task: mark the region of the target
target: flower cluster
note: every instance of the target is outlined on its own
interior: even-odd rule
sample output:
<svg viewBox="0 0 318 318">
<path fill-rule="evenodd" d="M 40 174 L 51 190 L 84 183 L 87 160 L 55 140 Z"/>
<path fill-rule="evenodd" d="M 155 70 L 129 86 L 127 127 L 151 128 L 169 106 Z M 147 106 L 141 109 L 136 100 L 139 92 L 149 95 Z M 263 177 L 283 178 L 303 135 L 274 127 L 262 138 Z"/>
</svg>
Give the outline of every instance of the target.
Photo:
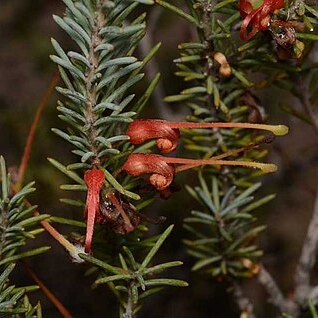
<svg viewBox="0 0 318 318">
<path fill-rule="evenodd" d="M 221 159 L 238 154 L 238 153 L 247 149 L 243 149 L 233 151 L 205 160 L 200 160 L 166 157 L 153 154 L 131 154 L 121 169 L 133 176 L 138 176 L 146 174 L 150 174 L 149 182 L 159 191 L 165 190 L 172 183 L 177 172 L 184 171 L 196 167 L 204 165 L 224 165 L 241 166 L 257 168 L 267 172 L 272 172 L 276 170 L 276 165 L 253 162 L 234 161 L 222 160 Z M 180 129 L 229 128 L 244 128 L 266 130 L 271 132 L 276 135 L 286 135 L 289 129 L 283 125 L 271 125 L 244 123 L 229 123 L 225 122 L 205 123 L 181 122 L 171 122 L 163 120 L 152 119 L 148 120 L 136 120 L 130 124 L 126 133 L 129 137 L 132 144 L 140 144 L 155 138 L 158 149 L 163 153 L 168 153 L 176 149 L 180 138 Z M 183 165 L 175 169 L 175 164 Z"/>
<path fill-rule="evenodd" d="M 224 165 L 248 167 L 259 169 L 266 173 L 276 171 L 276 165 L 257 162 L 224 160 L 224 158 L 237 155 L 251 147 L 244 147 L 204 160 L 169 157 L 153 154 L 134 153 L 130 154 L 120 170 L 132 176 L 150 175 L 149 182 L 157 191 L 164 191 L 171 185 L 177 173 L 183 171 L 191 169 L 198 166 L 209 165 L 224 166 Z M 176 149 L 180 139 L 181 129 L 234 128 L 240 128 L 264 130 L 270 131 L 275 135 L 286 135 L 289 129 L 283 125 L 271 125 L 244 123 L 229 123 L 225 122 L 205 123 L 181 122 L 171 122 L 163 120 L 153 119 L 147 120 L 136 120 L 131 123 L 128 128 L 126 134 L 129 138 L 130 143 L 137 145 L 153 139 L 156 140 L 157 148 L 163 153 L 168 153 Z M 90 253 L 93 233 L 95 223 L 103 223 L 107 218 L 107 213 L 101 213 L 100 200 L 100 195 L 105 179 L 105 175 L 103 171 L 99 169 L 86 170 L 84 178 L 88 190 L 87 194 L 85 218 L 87 219 L 87 230 L 85 244 L 85 251 Z M 123 223 L 117 231 L 119 233 L 128 233 L 134 230 L 138 222 L 134 225 L 125 211 L 113 193 L 108 193 L 107 198 L 121 217 Z"/>
</svg>

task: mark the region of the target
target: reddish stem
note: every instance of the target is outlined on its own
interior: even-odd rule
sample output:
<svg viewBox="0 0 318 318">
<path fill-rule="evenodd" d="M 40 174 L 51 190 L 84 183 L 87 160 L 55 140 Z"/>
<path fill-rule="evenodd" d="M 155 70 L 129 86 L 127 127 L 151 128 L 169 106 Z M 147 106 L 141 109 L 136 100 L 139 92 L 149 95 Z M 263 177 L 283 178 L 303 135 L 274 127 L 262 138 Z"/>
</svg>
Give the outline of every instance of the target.
<svg viewBox="0 0 318 318">
<path fill-rule="evenodd" d="M 46 286 L 34 272 L 26 262 L 22 262 L 25 270 L 32 278 L 40 288 L 42 291 L 46 296 L 58 310 L 63 317 L 66 318 L 70 318 L 74 317 L 71 314 L 64 306 L 59 300 Z"/>
<path fill-rule="evenodd" d="M 26 171 L 30 156 L 37 128 L 43 112 L 50 98 L 59 79 L 58 71 L 56 71 L 51 79 L 50 84 L 41 100 L 39 104 L 31 126 L 27 139 L 25 146 L 24 151 L 19 169 L 18 180 L 16 186 L 16 190 L 19 191 L 23 182 Z"/>
</svg>

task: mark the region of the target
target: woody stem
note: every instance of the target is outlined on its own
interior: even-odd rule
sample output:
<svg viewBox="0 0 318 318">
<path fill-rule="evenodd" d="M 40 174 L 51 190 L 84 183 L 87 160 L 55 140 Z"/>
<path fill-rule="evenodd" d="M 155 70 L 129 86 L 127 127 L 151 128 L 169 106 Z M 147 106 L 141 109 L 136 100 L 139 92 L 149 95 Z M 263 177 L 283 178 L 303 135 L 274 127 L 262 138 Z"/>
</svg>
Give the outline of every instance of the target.
<svg viewBox="0 0 318 318">
<path fill-rule="evenodd" d="M 98 95 L 97 97 L 96 85 L 94 85 L 94 80 L 96 77 L 96 70 L 99 64 L 99 56 L 95 49 L 102 41 L 101 37 L 99 33 L 105 23 L 105 16 L 103 13 L 103 1 L 97 1 L 97 11 L 96 16 L 94 20 L 94 25 L 91 36 L 91 45 L 88 59 L 90 63 L 86 78 L 86 92 L 87 100 L 85 114 L 86 121 L 89 127 L 87 131 L 87 136 L 89 145 L 91 150 L 94 154 L 95 161 L 92 163 L 98 166 L 100 164 L 98 156 L 98 150 L 95 144 L 96 136 L 97 138 L 98 133 L 94 125 L 97 119 L 97 115 L 95 114 L 94 107 L 96 107 Z"/>
<path fill-rule="evenodd" d="M 31 268 L 26 262 L 22 262 L 23 266 L 25 270 L 31 277 L 40 288 L 42 291 L 46 296 L 58 310 L 63 317 L 66 318 L 74 318 L 71 314 L 64 306 L 59 300 L 48 288 L 43 282 L 35 273 Z"/>
<path fill-rule="evenodd" d="M 133 318 L 135 317 L 133 312 L 134 310 L 134 306 L 132 298 L 132 282 L 129 282 L 128 288 L 128 292 L 127 301 L 125 308 L 126 310 L 123 316 L 125 317 L 123 318 Z"/>
<path fill-rule="evenodd" d="M 42 220 L 41 223 L 42 227 L 57 241 L 72 255 L 77 255 L 78 253 L 78 249 L 71 243 L 62 235 L 47 221 L 46 220 Z M 39 213 L 37 212 L 33 214 L 35 215 L 39 215 Z"/>
</svg>

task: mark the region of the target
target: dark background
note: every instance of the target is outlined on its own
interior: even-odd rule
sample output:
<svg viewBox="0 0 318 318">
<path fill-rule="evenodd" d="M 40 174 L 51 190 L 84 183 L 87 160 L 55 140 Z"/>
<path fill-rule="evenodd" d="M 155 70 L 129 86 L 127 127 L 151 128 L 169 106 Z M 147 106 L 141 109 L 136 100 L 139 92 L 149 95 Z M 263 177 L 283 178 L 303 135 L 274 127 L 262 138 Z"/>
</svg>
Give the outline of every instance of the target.
<svg viewBox="0 0 318 318">
<path fill-rule="evenodd" d="M 53 21 L 52 14 L 62 14 L 63 6 L 59 0 L 0 0 L 0 154 L 4 155 L 8 165 L 14 171 L 19 165 L 24 145 L 37 105 L 48 86 L 55 68 L 48 58 L 49 54 L 53 53 L 49 38 L 54 37 L 67 47 L 70 41 Z M 311 127 L 297 119 L 292 118 L 280 110 L 279 103 L 291 104 L 300 109 L 296 102 L 277 90 L 263 92 L 262 100 L 270 116 L 268 122 L 288 124 L 291 128 L 290 135 L 275 141 L 269 160 L 279 165 L 279 173 L 263 178 L 263 194 L 277 193 L 276 199 L 258 211 L 259 221 L 268 225 L 268 229 L 261 237 L 260 243 L 265 252 L 264 263 L 287 295 L 292 290 L 294 271 L 313 206 L 317 182 L 318 140 Z M 176 227 L 168 241 L 163 247 L 159 256 L 164 261 L 179 259 L 185 261 L 185 266 L 174 271 L 173 275 L 189 281 L 191 287 L 182 289 L 170 288 L 149 299 L 140 313 L 140 317 L 189 317 L 204 318 L 208 317 L 223 318 L 239 317 L 239 313 L 231 297 L 226 291 L 227 286 L 197 273 L 191 273 L 187 268 L 191 267 L 193 260 L 186 256 L 180 237 L 184 237 L 181 220 L 190 212 L 191 201 L 183 191 L 174 195 L 174 205 L 168 202 L 159 202 L 152 207 L 154 213 L 159 213 L 168 217 L 167 224 L 175 223 Z M 106 288 L 90 289 L 91 278 L 83 278 L 85 268 L 72 264 L 67 255 L 46 233 L 37 244 L 47 244 L 52 246 L 51 251 L 28 261 L 33 269 L 76 318 L 93 317 L 116 317 L 116 302 L 112 294 Z M 68 217 L 83 212 L 73 211 L 60 203 L 59 199 L 62 195 L 59 186 L 65 178 L 48 163 L 47 157 L 63 158 L 64 163 L 70 155 L 69 146 L 50 131 L 51 127 L 62 127 L 63 123 L 58 120 L 56 108 L 56 95 L 53 95 L 46 109 L 38 130 L 26 179 L 36 181 L 37 192 L 31 198 L 32 202 L 38 204 L 41 212 Z M 162 75 L 162 83 L 165 94 L 176 93 L 182 84 L 172 73 L 175 69 L 172 60 L 178 56 L 177 44 L 187 39 L 191 32 L 182 21 L 164 12 L 153 32 L 154 42 L 161 41 L 163 45 L 157 57 Z M 244 288 L 254 301 L 260 317 L 274 317 L 272 307 L 266 303 L 266 293 L 253 279 L 244 284 Z M 158 109 L 150 102 L 146 115 L 153 118 L 159 115 L 178 117 L 185 111 L 179 106 L 167 106 L 167 109 Z M 40 291 L 32 295 L 34 301 L 40 298 L 43 306 L 44 317 L 50 318 L 61 316 Z M 14 280 L 17 285 L 32 284 L 31 280 L 21 266 Z M 191 177 L 191 173 L 179 181 L 181 185 Z M 67 233 L 68 228 L 59 227 L 62 233 Z M 152 231 L 161 230 L 153 227 Z"/>
</svg>

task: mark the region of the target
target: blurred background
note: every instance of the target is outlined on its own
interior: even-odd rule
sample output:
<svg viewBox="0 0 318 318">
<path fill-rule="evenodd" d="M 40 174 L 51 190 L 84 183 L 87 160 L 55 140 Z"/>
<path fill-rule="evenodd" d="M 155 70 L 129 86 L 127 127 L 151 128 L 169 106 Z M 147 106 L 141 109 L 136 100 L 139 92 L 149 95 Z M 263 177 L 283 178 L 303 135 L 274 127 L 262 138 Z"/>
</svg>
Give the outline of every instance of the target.
<svg viewBox="0 0 318 318">
<path fill-rule="evenodd" d="M 38 104 L 50 83 L 55 67 L 48 57 L 52 52 L 50 37 L 57 38 L 66 48 L 71 45 L 69 40 L 53 21 L 52 14 L 62 15 L 64 7 L 59 0 L 0 0 L 0 154 L 4 155 L 10 168 L 14 172 L 19 165 L 28 131 Z M 279 173 L 263 178 L 262 194 L 277 193 L 276 199 L 258 211 L 259 222 L 269 226 L 261 236 L 260 244 L 265 252 L 263 260 L 268 269 L 276 279 L 285 293 L 289 294 L 293 286 L 293 274 L 312 211 L 317 185 L 318 138 L 311 126 L 283 112 L 280 106 L 293 104 L 295 108 L 301 110 L 294 100 L 280 91 L 266 91 L 260 96 L 269 116 L 269 123 L 281 123 L 289 125 L 291 129 L 289 136 L 277 139 L 273 145 L 269 161 L 279 164 Z M 161 260 L 182 259 L 186 266 L 176 269 L 173 276 L 189 281 L 191 287 L 182 289 L 169 288 L 164 292 L 150 298 L 140 313 L 140 317 L 165 317 L 228 318 L 239 317 L 239 312 L 225 285 L 189 270 L 193 261 L 186 254 L 180 239 L 186 235 L 182 228 L 182 219 L 189 214 L 193 202 L 183 193 L 174 194 L 174 201 L 179 205 L 173 205 L 168 201 L 159 201 L 148 211 L 167 216 L 167 224 L 173 223 L 177 226 L 160 253 Z M 106 288 L 90 289 L 91 279 L 83 277 L 86 268 L 72 264 L 67 255 L 45 232 L 36 244 L 53 246 L 51 251 L 28 261 L 33 270 L 56 295 L 76 318 L 90 317 L 94 318 L 115 317 L 117 308 L 113 295 Z M 36 180 L 37 192 L 30 198 L 33 204 L 38 204 L 41 212 L 65 217 L 83 213 L 78 210 L 73 211 L 58 201 L 62 195 L 59 186 L 64 180 L 63 176 L 48 163 L 47 157 L 61 158 L 66 163 L 70 157 L 69 146 L 50 131 L 51 127 L 62 127 L 63 123 L 57 118 L 56 103 L 57 95 L 53 94 L 40 123 L 27 174 L 27 181 Z M 149 11 L 151 18 L 151 32 L 153 43 L 162 42 L 162 47 L 156 58 L 162 77 L 158 96 L 176 93 L 183 84 L 174 75 L 175 67 L 172 60 L 178 56 L 177 44 L 190 38 L 192 32 L 182 21 L 167 13 Z M 252 279 L 244 284 L 244 289 L 253 299 L 259 317 L 274 317 L 273 308 L 267 304 L 265 291 Z M 151 102 L 144 116 L 155 118 L 182 118 L 185 112 L 182 107 Z M 38 299 L 42 301 L 44 318 L 60 317 L 59 313 L 39 291 L 32 295 L 34 302 Z M 13 282 L 19 286 L 33 283 L 21 265 Z M 191 181 L 191 172 L 176 180 L 181 184 Z M 60 226 L 61 233 L 66 233 L 70 229 Z M 144 43 L 142 48 L 146 51 L 148 43 Z M 161 230 L 155 227 L 153 231 Z"/>
</svg>

